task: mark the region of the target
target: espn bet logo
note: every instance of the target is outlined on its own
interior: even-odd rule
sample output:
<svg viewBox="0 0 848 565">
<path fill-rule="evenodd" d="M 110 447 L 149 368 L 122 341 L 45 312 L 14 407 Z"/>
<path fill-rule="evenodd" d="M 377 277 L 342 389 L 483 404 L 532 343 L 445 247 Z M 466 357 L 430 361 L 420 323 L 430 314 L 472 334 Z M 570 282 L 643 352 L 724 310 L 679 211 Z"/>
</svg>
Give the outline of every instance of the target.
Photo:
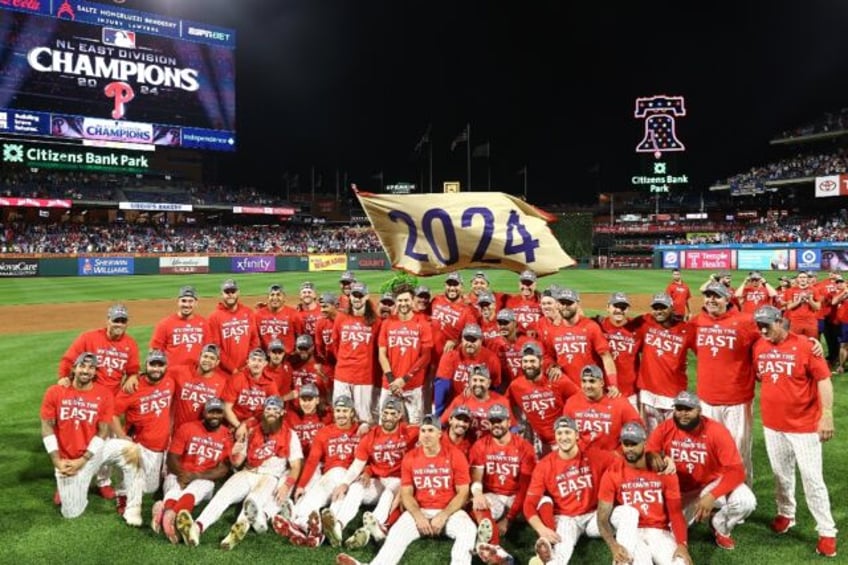
<svg viewBox="0 0 848 565">
<path fill-rule="evenodd" d="M 24 150 L 23 145 L 7 143 L 3 145 L 3 161 L 10 163 L 22 163 L 24 160 Z"/>
</svg>

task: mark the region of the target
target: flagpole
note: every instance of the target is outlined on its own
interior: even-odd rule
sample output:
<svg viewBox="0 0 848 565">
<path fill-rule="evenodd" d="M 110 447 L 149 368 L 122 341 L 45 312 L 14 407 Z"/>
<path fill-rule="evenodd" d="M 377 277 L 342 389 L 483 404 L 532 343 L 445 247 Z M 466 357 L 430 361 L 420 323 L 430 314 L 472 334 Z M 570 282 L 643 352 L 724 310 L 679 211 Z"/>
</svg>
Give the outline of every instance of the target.
<svg viewBox="0 0 848 565">
<path fill-rule="evenodd" d="M 525 201 L 527 201 L 528 195 L 528 169 L 527 165 L 525 165 L 523 170 L 524 182 L 524 197 Z"/>
<path fill-rule="evenodd" d="M 614 193 L 610 193 L 610 226 L 614 228 Z"/>
<path fill-rule="evenodd" d="M 466 139 L 467 153 L 467 175 L 468 191 L 472 191 L 472 187 L 471 183 L 472 181 L 471 164 L 471 142 L 470 125 L 470 121 L 466 127 L 467 141 Z"/>
<path fill-rule="evenodd" d="M 429 172 L 429 185 L 430 193 L 433 194 L 433 164 L 432 139 L 428 143 L 428 150 Z"/>
</svg>

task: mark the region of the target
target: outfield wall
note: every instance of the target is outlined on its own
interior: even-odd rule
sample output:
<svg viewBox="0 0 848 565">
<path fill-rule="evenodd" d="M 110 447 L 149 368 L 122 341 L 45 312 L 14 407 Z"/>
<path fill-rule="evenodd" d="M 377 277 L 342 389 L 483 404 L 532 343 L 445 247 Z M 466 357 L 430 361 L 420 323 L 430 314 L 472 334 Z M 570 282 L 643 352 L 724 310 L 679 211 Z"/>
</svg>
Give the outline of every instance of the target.
<svg viewBox="0 0 848 565">
<path fill-rule="evenodd" d="M 812 243 L 722 244 L 714 245 L 659 245 L 654 247 L 654 265 L 658 268 L 667 268 L 725 270 L 741 269 L 760 270 L 826 270 L 835 269 L 848 272 L 848 242 L 814 242 Z"/>
<path fill-rule="evenodd" d="M 343 271 L 390 270 L 391 264 L 385 253 L 280 255 L 266 254 L 209 255 L 201 254 L 160 256 L 145 254 L 95 254 L 74 256 L 0 255 L 0 277 L 14 277 L 105 276 L 180 274 L 203 273 L 235 274 L 269 272 L 290 272 Z"/>
</svg>

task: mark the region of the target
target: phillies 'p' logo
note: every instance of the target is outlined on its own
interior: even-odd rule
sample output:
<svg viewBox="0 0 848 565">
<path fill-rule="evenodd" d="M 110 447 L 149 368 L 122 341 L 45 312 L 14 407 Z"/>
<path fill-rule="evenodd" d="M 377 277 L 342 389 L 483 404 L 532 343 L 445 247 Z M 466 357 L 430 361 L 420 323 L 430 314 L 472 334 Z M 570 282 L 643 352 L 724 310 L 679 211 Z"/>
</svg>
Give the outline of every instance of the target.
<svg viewBox="0 0 848 565">
<path fill-rule="evenodd" d="M 133 100 L 135 95 L 131 86 L 124 82 L 110 82 L 105 86 L 104 91 L 107 97 L 114 98 L 114 105 L 111 115 L 113 119 L 120 119 L 124 117 L 126 108 L 125 104 Z"/>
</svg>

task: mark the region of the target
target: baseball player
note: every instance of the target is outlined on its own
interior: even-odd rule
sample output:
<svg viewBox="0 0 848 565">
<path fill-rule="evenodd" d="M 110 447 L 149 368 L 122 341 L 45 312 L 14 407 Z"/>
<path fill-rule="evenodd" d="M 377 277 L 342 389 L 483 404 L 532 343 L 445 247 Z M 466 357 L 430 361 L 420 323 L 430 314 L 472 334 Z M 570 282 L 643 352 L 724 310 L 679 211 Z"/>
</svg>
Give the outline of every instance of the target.
<svg viewBox="0 0 848 565">
<path fill-rule="evenodd" d="M 823 297 L 820 291 L 814 288 L 812 279 L 807 272 L 800 272 L 797 276 L 797 286 L 791 288 L 783 295 L 786 302 L 785 308 L 786 316 L 790 323 L 790 330 L 797 334 L 815 338 L 819 338 L 817 313 L 821 309 Z"/>
<path fill-rule="evenodd" d="M 169 368 L 168 374 L 175 382 L 176 390 L 173 402 L 173 429 L 178 430 L 182 424 L 191 421 L 198 421 L 202 418 L 204 406 L 208 400 L 220 397 L 226 385 L 228 377 L 224 372 L 219 370 L 219 350 L 217 346 L 211 343 L 203 346 L 200 351 L 199 359 L 196 366 L 179 366 L 175 368 Z"/>
<path fill-rule="evenodd" d="M 598 492 L 598 511 L 597 520 L 601 535 L 611 550 L 614 562 L 631 563 L 639 565 L 654 563 L 682 564 L 693 565 L 687 546 L 687 529 L 682 510 L 680 492 L 676 475 L 663 475 L 649 468 L 646 453 L 646 432 L 639 423 L 628 423 L 621 431 L 621 444 L 626 463 L 609 469 L 601 480 Z M 614 505 L 638 509 L 638 537 L 627 541 L 613 537 L 610 519 L 614 511 Z"/>
<path fill-rule="evenodd" d="M 539 302 L 541 296 L 536 287 L 537 275 L 531 270 L 525 270 L 519 276 L 519 293 L 505 296 L 503 300 L 503 308 L 512 310 L 516 319 L 518 334 L 533 336 L 537 336 L 536 325 L 542 314 Z"/>
<path fill-rule="evenodd" d="M 474 297 L 474 304 L 479 313 L 479 321 L 483 334 L 484 346 L 489 347 L 490 341 L 500 336 L 500 330 L 496 320 L 497 308 L 497 300 L 492 292 L 484 289 L 479 295 L 475 293 L 471 293 Z"/>
<path fill-rule="evenodd" d="M 42 402 L 40 413 L 43 444 L 54 467 L 63 518 L 76 518 L 83 513 L 87 505 L 87 491 L 94 475 L 103 464 L 115 464 L 122 470 L 127 491 L 127 504 L 123 517 L 128 525 L 141 526 L 141 501 L 142 495 L 141 454 L 138 446 L 129 441 L 121 439 L 106 439 L 113 416 L 114 401 L 111 391 L 94 381 L 97 368 L 97 356 L 90 352 L 82 352 L 72 363 L 69 386 L 55 385 L 48 388 Z"/>
<path fill-rule="evenodd" d="M 233 374 L 245 365 L 250 351 L 260 346 L 260 341 L 256 330 L 255 315 L 252 309 L 240 302 L 240 290 L 236 280 L 228 279 L 221 284 L 221 298 L 215 309 L 208 319 L 208 323 L 210 331 L 210 341 L 218 345 L 220 352 L 220 363 L 221 369 L 229 374 Z"/>
<path fill-rule="evenodd" d="M 815 552 L 828 557 L 836 556 L 836 526 L 831 513 L 828 491 L 823 477 L 822 458 L 822 444 L 833 438 L 833 391 L 829 369 L 825 360 L 813 353 L 811 341 L 785 329 L 782 313 L 774 307 L 764 306 L 755 312 L 754 319 L 763 336 L 754 346 L 753 357 L 757 378 L 760 382 L 760 402 L 766 449 L 775 479 L 777 514 L 770 527 L 778 534 L 786 533 L 795 523 L 795 470 L 797 465 L 802 480 L 807 505 L 815 521 L 819 539 Z"/>
<path fill-rule="evenodd" d="M 415 288 L 414 296 L 415 295 L 414 307 L 416 314 L 422 316 L 426 319 L 431 320 L 431 292 L 428 286 L 420 285 Z"/>
<path fill-rule="evenodd" d="M 442 356 L 458 346 L 462 329 L 469 324 L 476 323 L 478 318 L 476 310 L 463 300 L 462 287 L 463 282 L 461 274 L 453 271 L 446 276 L 444 294 L 432 297 L 430 304 L 430 315 L 433 325 L 434 351 L 434 361 L 437 365 Z"/>
<path fill-rule="evenodd" d="M 736 301 L 740 304 L 742 312 L 751 314 L 758 308 L 763 305 L 772 305 L 777 293 L 777 292 L 763 277 L 759 271 L 751 271 L 746 278 L 741 286 L 735 292 Z"/>
<path fill-rule="evenodd" d="M 396 298 L 397 316 L 384 321 L 381 325 L 378 343 L 379 361 L 383 374 L 380 402 L 381 406 L 391 395 L 402 399 L 406 412 L 408 422 L 417 426 L 423 415 L 423 386 L 433 347 L 432 329 L 430 323 L 415 316 L 412 289 L 404 287 L 398 290 Z"/>
<path fill-rule="evenodd" d="M 383 293 L 379 300 L 378 311 L 379 318 L 384 321 L 389 318 L 394 317 L 396 309 L 396 304 L 395 295 L 390 291 Z"/>
<path fill-rule="evenodd" d="M 621 292 L 616 292 L 609 297 L 607 309 L 608 315 L 598 320 L 603 334 L 609 344 L 613 360 L 616 367 L 618 389 L 622 396 L 628 400 L 634 409 L 638 410 L 638 399 L 636 386 L 638 366 L 638 356 L 641 345 L 641 338 L 638 332 L 638 328 L 641 324 L 641 319 L 631 319 L 626 315 L 631 305 L 628 296 Z"/>
<path fill-rule="evenodd" d="M 333 422 L 333 416 L 327 412 L 321 393 L 314 384 L 308 383 L 299 387 L 297 398 L 290 403 L 285 415 L 286 423 L 297 435 L 300 440 L 305 459 L 307 459 L 316 433 L 325 426 Z"/>
<path fill-rule="evenodd" d="M 305 281 L 301 283 L 299 291 L 299 302 L 296 308 L 299 313 L 304 333 L 316 338 L 316 325 L 322 314 L 314 283 L 310 281 Z"/>
<path fill-rule="evenodd" d="M 496 353 L 482 346 L 482 331 L 479 325 L 472 323 L 462 328 L 462 342 L 461 346 L 446 352 L 442 356 L 437 369 L 434 384 L 434 395 L 435 413 L 442 415 L 449 401 L 464 394 L 469 385 L 471 368 L 481 365 L 485 365 L 491 378 L 491 387 L 496 388 L 500 385 L 501 365 Z"/>
<path fill-rule="evenodd" d="M 690 525 L 696 521 L 709 521 L 718 547 L 729 550 L 736 548 L 731 534 L 734 527 L 744 521 L 756 508 L 756 498 L 750 488 L 744 483 L 745 469 L 737 448 L 726 428 L 713 420 L 701 415 L 700 399 L 693 393 L 683 390 L 674 400 L 673 417 L 663 422 L 651 433 L 646 445 L 648 452 L 663 453 L 671 457 L 675 465 L 682 497 L 684 515 Z"/>
<path fill-rule="evenodd" d="M 298 337 L 296 341 L 296 350 L 290 361 L 292 368 L 292 387 L 297 390 L 307 384 L 312 384 L 317 387 L 323 399 L 330 399 L 332 390 L 332 379 L 327 371 L 333 367 L 327 363 L 319 361 L 316 352 L 315 342 L 311 336 L 305 334 Z"/>
<path fill-rule="evenodd" d="M 442 443 L 447 447 L 453 447 L 460 450 L 463 453 L 469 453 L 473 443 L 473 434 L 469 434 L 473 417 L 471 412 L 465 405 L 459 405 L 452 411 L 448 420 L 447 428 L 442 432 L 441 439 Z"/>
<path fill-rule="evenodd" d="M 285 402 L 293 399 L 296 394 L 293 384 L 293 370 L 291 365 L 286 358 L 286 351 L 285 346 L 281 340 L 277 339 L 272 339 L 267 346 L 267 352 L 268 362 L 263 372 L 263 378 L 272 380 L 276 384 L 278 392 Z"/>
<path fill-rule="evenodd" d="M 172 544 L 176 544 L 180 541 L 176 528 L 176 514 L 183 510 L 191 513 L 196 505 L 211 498 L 215 487 L 215 481 L 224 478 L 230 471 L 230 457 L 233 445 L 231 432 L 224 425 L 224 402 L 215 396 L 205 400 L 201 419 L 187 422 L 177 428 L 170 445 L 166 459 L 168 473 L 163 482 L 164 498 L 153 505 L 151 527 L 157 534 L 161 529 Z"/>
<path fill-rule="evenodd" d="M 357 280 L 354 272 L 350 271 L 344 271 L 340 277 L 339 282 L 338 307 L 344 311 L 349 310 L 350 303 L 351 285 L 357 282 Z"/>
<path fill-rule="evenodd" d="M 198 297 L 195 287 L 189 286 L 184 286 L 179 289 L 177 300 L 177 312 L 169 315 L 157 323 L 152 333 L 149 349 L 164 351 L 167 357 L 169 369 L 172 370 L 179 366 L 195 366 L 202 345 L 210 342 L 210 332 L 206 319 L 197 313 Z"/>
<path fill-rule="evenodd" d="M 419 445 L 403 458 L 401 470 L 401 499 L 405 511 L 391 528 L 372 565 L 394 565 L 401 562 L 406 548 L 414 541 L 423 536 L 438 536 L 443 534 L 454 540 L 450 564 L 455 565 L 470 565 L 475 544 L 475 525 L 463 508 L 468 498 L 470 480 L 468 463 L 464 455 L 456 449 L 447 447 L 440 441 L 441 427 L 438 416 L 428 415 L 422 419 L 419 436 Z M 338 565 L 356 565 L 360 563 L 349 555 L 342 553 L 335 558 Z"/>
<path fill-rule="evenodd" d="M 501 293 L 495 293 L 491 290 L 489 278 L 484 271 L 476 271 L 470 282 L 471 287 L 471 291 L 466 294 L 464 299 L 468 304 L 477 306 L 478 308 L 482 306 L 479 301 L 480 297 L 487 295 L 491 295 L 494 300 L 491 304 L 496 311 L 499 304 L 501 304 L 504 298 Z"/>
<path fill-rule="evenodd" d="M 281 340 L 286 354 L 292 354 L 295 348 L 295 342 L 296 336 L 303 334 L 304 330 L 301 318 L 297 310 L 285 304 L 285 292 L 282 286 L 278 284 L 271 284 L 268 289 L 268 298 L 266 304 L 256 308 L 255 315 L 256 331 L 259 337 L 260 345 L 268 351 L 273 340 Z"/>
<path fill-rule="evenodd" d="M 499 335 L 489 340 L 484 340 L 484 345 L 498 355 L 502 368 L 502 375 L 499 390 L 505 390 L 511 382 L 521 374 L 521 363 L 525 344 L 532 342 L 539 345 L 539 340 L 518 332 L 518 324 L 514 312 L 509 309 L 502 309 L 496 314 L 496 319 Z"/>
<path fill-rule="evenodd" d="M 258 534 L 267 531 L 268 516 L 276 514 L 281 504 L 289 498 L 302 464 L 302 454 L 297 436 L 283 422 L 284 405 L 280 396 L 270 396 L 265 401 L 261 420 L 249 426 L 246 437 L 233 447 L 232 464 L 237 468 L 244 464 L 244 468 L 233 474 L 215 494 L 195 521 L 188 510 L 181 510 L 176 516 L 176 526 L 184 542 L 191 546 L 198 546 L 202 532 L 212 526 L 229 506 L 244 501 L 243 507 L 229 533 L 221 542 L 221 549 L 230 550 L 242 540 L 251 526 Z"/>
<path fill-rule="evenodd" d="M 665 293 L 671 298 L 673 304 L 672 309 L 674 314 L 684 320 L 688 320 L 691 314 L 689 301 L 692 295 L 689 287 L 682 279 L 681 271 L 678 269 L 673 269 L 671 273 L 672 280 L 665 289 Z"/>
<path fill-rule="evenodd" d="M 339 299 L 334 293 L 323 293 L 319 300 L 321 316 L 315 324 L 314 349 L 316 369 L 325 384 L 320 389 L 329 387 L 330 391 L 336 362 L 332 336 L 333 327 L 339 308 Z"/>
<path fill-rule="evenodd" d="M 264 376 L 264 370 L 267 364 L 267 355 L 261 348 L 256 348 L 248 355 L 246 368 L 238 371 L 229 378 L 221 397 L 224 403 L 226 421 L 234 431 L 236 440 L 242 439 L 249 425 L 261 416 L 266 398 L 279 395 L 275 381 Z"/>
<path fill-rule="evenodd" d="M 502 395 L 491 390 L 491 377 L 485 365 L 476 365 L 469 368 L 469 382 L 468 391 L 456 397 L 441 416 L 441 423 L 446 426 L 450 414 L 459 406 L 464 406 L 470 411 L 472 418 L 470 434 L 472 442 L 488 434 L 490 430 L 487 415 L 490 408 L 495 405 L 502 405 L 510 414 L 510 407 L 509 400 Z M 517 424 L 515 420 L 511 418 L 511 424 Z"/>
</svg>

